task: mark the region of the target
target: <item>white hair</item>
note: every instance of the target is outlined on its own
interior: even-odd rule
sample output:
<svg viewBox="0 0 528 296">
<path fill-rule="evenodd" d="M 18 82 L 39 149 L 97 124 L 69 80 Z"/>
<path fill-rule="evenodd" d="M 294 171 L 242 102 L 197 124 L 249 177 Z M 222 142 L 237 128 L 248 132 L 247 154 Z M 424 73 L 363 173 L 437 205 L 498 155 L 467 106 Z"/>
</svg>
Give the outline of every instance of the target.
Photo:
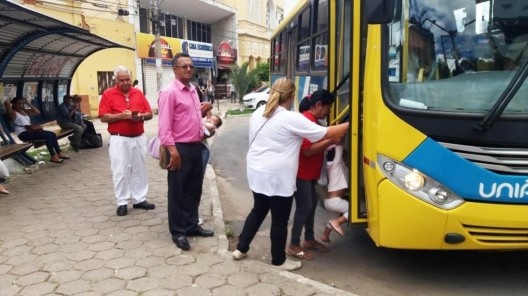
<svg viewBox="0 0 528 296">
<path fill-rule="evenodd" d="M 114 79 L 117 79 L 117 75 L 120 73 L 124 72 L 128 74 L 129 75 L 131 75 L 130 71 L 125 67 L 121 65 L 117 66 L 114 70 Z"/>
</svg>

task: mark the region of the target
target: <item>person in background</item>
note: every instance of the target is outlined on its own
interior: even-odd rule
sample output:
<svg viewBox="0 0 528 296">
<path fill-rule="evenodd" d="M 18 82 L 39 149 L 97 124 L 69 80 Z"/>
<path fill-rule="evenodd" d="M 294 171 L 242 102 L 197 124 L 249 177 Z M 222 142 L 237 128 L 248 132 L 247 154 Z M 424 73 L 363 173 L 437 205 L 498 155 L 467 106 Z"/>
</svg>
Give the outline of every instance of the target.
<svg viewBox="0 0 528 296">
<path fill-rule="evenodd" d="M 258 108 L 252 115 L 249 122 L 249 149 L 247 155 L 247 170 L 248 184 L 253 193 L 254 205 L 246 219 L 236 249 L 232 254 L 233 259 L 238 260 L 246 257 L 253 239 L 267 215 L 271 210 L 271 227 L 270 231 L 271 247 L 271 264 L 283 270 L 295 270 L 301 267 L 301 262 L 287 259 L 285 249 L 287 241 L 288 221 L 290 215 L 295 187 L 295 179 L 298 167 L 300 149 L 303 138 L 315 142 L 327 139 L 334 141 L 341 139 L 348 129 L 348 123 L 327 127 L 323 127 L 311 121 L 301 114 L 290 110 L 294 100 L 296 87 L 293 81 L 286 77 L 277 79 L 271 88 L 268 103 Z"/>
<path fill-rule="evenodd" d="M 139 88 L 138 83 L 139 85 L 139 83 L 137 79 L 133 81 L 132 87 L 137 88 Z"/>
<path fill-rule="evenodd" d="M 38 115 L 40 112 L 37 108 L 29 103 L 25 97 L 15 97 L 11 101 L 7 100 L 3 102 L 6 110 L 6 115 L 12 123 L 16 134 L 21 141 L 44 140 L 47 149 L 50 155 L 50 162 L 57 163 L 62 163 L 64 159 L 71 159 L 62 153 L 56 134 L 53 132 L 44 130 L 40 125 L 31 125 L 30 116 Z"/>
<path fill-rule="evenodd" d="M 207 100 L 213 104 L 214 104 L 215 96 L 215 88 L 210 80 L 208 80 L 207 85 L 206 92 L 207 90 Z"/>
<path fill-rule="evenodd" d="M 296 206 L 291 234 L 290 244 L 287 250 L 288 255 L 294 256 L 300 259 L 309 260 L 314 258 L 313 254 L 307 250 L 328 251 L 328 248 L 316 240 L 314 236 L 314 225 L 315 213 L 318 202 L 318 198 L 315 185 L 321 174 L 324 158 L 324 152 L 326 148 L 333 144 L 339 143 L 340 139 L 336 142 L 335 139 L 326 139 L 313 143 L 304 138 L 300 149 L 299 162 L 296 184 L 295 200 Z M 313 94 L 303 98 L 298 109 L 307 119 L 318 125 L 318 120 L 326 119 L 335 100 L 334 95 L 324 89 L 318 89 Z M 305 233 L 305 237 L 303 245 L 301 247 L 301 233 L 304 227 Z"/>
<path fill-rule="evenodd" d="M 83 115 L 80 108 L 82 100 L 82 96 L 76 94 L 72 96 L 72 101 L 77 107 L 74 122 L 84 127 L 84 131 L 81 138 L 86 138 L 87 135 L 92 134 L 96 134 L 96 131 L 93 122 L 89 120 L 83 118 Z"/>
<path fill-rule="evenodd" d="M 222 125 L 222 120 L 217 116 L 211 114 L 213 113 L 209 110 L 206 114 L 202 119 L 203 129 L 204 133 L 204 137 L 202 140 L 202 152 L 203 174 L 204 179 L 208 161 L 210 156 L 210 152 L 208 142 L 208 138 L 213 136 L 218 128 Z M 200 88 L 195 85 L 196 91 L 199 97 L 200 102 L 203 102 L 204 98 L 204 94 Z M 203 225 L 204 221 L 200 216 L 198 219 L 198 225 Z"/>
<path fill-rule="evenodd" d="M 236 103 L 236 90 L 233 84 L 231 83 L 230 82 L 227 86 L 227 94 L 230 98 L 230 102 L 232 103 Z"/>
<path fill-rule="evenodd" d="M 203 228 L 199 225 L 199 215 L 198 211 L 202 194 L 203 174 L 202 152 L 203 146 L 201 141 L 204 136 L 202 118 L 212 107 L 211 103 L 200 102 L 196 88 L 191 82 L 194 66 L 190 56 L 185 53 L 179 53 L 174 56 L 172 63 L 175 79 L 168 85 L 160 91 L 158 99 L 159 112 L 158 117 L 158 137 L 161 143 L 166 149 L 168 161 L 166 167 L 168 171 L 167 179 L 168 185 L 168 223 L 173 242 L 182 250 L 190 250 L 190 245 L 186 236 L 213 237 L 215 232 Z"/>
<path fill-rule="evenodd" d="M 144 133 L 144 121 L 152 119 L 153 115 L 150 105 L 142 92 L 132 87 L 129 70 L 122 66 L 117 66 L 114 71 L 115 86 L 107 89 L 102 96 L 99 107 L 99 116 L 102 122 L 108 123 L 108 131 L 111 135 L 109 141 L 109 155 L 117 207 L 117 216 L 126 216 L 128 200 L 131 196 L 133 200 L 133 208 L 149 210 L 155 209 L 155 205 L 146 200 L 148 189 L 148 182 L 146 164 L 147 139 Z"/>
<path fill-rule="evenodd" d="M 9 194 L 10 192 L 6 189 L 4 185 L 6 182 L 6 178 L 9 177 L 9 172 L 6 166 L 3 162 L 4 161 L 0 160 L 0 194 Z"/>
<path fill-rule="evenodd" d="M 76 121 L 76 113 L 79 107 L 76 102 L 72 102 L 72 97 L 69 95 L 64 95 L 63 99 L 63 103 L 58 106 L 57 118 L 57 122 L 59 126 L 63 129 L 73 129 L 74 131 L 73 135 L 69 137 L 71 149 L 79 153 L 81 138 L 86 126 L 80 122 Z"/>
</svg>

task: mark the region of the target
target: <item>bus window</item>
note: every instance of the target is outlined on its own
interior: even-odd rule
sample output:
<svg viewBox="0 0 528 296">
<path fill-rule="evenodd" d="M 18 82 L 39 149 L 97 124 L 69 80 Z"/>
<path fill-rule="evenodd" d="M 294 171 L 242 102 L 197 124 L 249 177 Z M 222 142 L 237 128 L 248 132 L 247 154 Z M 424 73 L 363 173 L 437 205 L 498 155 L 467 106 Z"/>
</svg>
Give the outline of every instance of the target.
<svg viewBox="0 0 528 296">
<path fill-rule="evenodd" d="M 316 18 L 314 22 L 314 34 L 316 34 L 313 40 L 313 44 L 314 48 L 313 53 L 314 55 L 312 61 L 312 69 L 316 71 L 327 71 L 328 61 L 328 33 L 328 4 L 327 0 L 320 0 L 317 5 L 317 14 Z"/>
<path fill-rule="evenodd" d="M 300 17 L 300 26 L 298 34 L 298 41 L 300 42 L 310 37 L 311 34 L 310 29 L 310 8 L 307 8 L 302 14 Z"/>
<path fill-rule="evenodd" d="M 298 60 L 297 67 L 297 71 L 308 71 L 310 58 L 310 47 L 309 42 L 303 42 L 305 43 L 301 43 L 298 47 L 297 55 L 297 62 Z"/>
<path fill-rule="evenodd" d="M 286 73 L 287 67 L 288 44 L 287 37 L 287 32 L 283 31 L 280 36 L 281 36 L 281 39 L 279 47 L 280 49 L 280 60 L 279 65 L 280 63 L 280 69 L 279 69 L 281 73 Z"/>
<path fill-rule="evenodd" d="M 397 9 L 401 11 L 388 28 L 390 42 L 386 58 L 387 62 L 387 76 L 391 91 L 390 102 L 401 107 L 431 111 L 470 113 L 484 113 L 491 108 L 507 87 L 528 54 L 528 20 L 523 14 L 523 5 L 519 3 L 509 5 L 505 5 L 507 1 L 443 0 L 410 0 L 408 8 L 400 3 Z M 528 82 L 524 84 L 503 113 L 528 113 Z M 456 95 L 444 90 L 456 90 Z"/>
<path fill-rule="evenodd" d="M 325 35 L 321 35 L 315 39 L 315 47 L 313 63 L 313 69 L 316 70 L 324 70 L 326 71 L 328 64 L 328 60 L 327 41 L 325 40 L 327 36 Z"/>
</svg>

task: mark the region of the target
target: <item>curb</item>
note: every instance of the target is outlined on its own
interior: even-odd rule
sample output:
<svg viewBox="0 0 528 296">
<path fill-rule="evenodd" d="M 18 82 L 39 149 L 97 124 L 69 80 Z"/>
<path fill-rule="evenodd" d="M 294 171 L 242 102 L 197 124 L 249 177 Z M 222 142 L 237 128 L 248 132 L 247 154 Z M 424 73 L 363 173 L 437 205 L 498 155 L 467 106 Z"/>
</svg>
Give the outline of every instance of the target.
<svg viewBox="0 0 528 296">
<path fill-rule="evenodd" d="M 229 243 L 225 231 L 225 227 L 223 213 L 219 196 L 219 193 L 216 181 L 216 175 L 211 165 L 208 163 L 206 175 L 209 185 L 211 199 L 211 203 L 214 222 L 214 228 L 218 238 L 217 253 L 227 260 L 233 260 L 228 249 Z M 327 284 L 319 282 L 291 272 L 277 270 L 270 265 L 262 262 L 248 259 L 239 262 L 248 268 L 264 270 L 295 281 L 302 284 L 310 286 L 329 295 L 342 296 L 358 296 L 358 295 L 344 291 Z"/>
</svg>

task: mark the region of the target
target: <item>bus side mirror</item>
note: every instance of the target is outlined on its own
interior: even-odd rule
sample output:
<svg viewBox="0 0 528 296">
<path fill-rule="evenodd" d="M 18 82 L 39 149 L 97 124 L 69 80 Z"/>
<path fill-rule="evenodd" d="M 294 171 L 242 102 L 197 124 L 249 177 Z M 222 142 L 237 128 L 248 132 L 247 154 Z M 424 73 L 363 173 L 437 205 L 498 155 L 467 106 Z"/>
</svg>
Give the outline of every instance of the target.
<svg viewBox="0 0 528 296">
<path fill-rule="evenodd" d="M 388 23 L 392 21 L 394 17 L 394 0 L 363 0 L 363 7 L 367 22 L 370 24 L 384 24 Z"/>
</svg>

